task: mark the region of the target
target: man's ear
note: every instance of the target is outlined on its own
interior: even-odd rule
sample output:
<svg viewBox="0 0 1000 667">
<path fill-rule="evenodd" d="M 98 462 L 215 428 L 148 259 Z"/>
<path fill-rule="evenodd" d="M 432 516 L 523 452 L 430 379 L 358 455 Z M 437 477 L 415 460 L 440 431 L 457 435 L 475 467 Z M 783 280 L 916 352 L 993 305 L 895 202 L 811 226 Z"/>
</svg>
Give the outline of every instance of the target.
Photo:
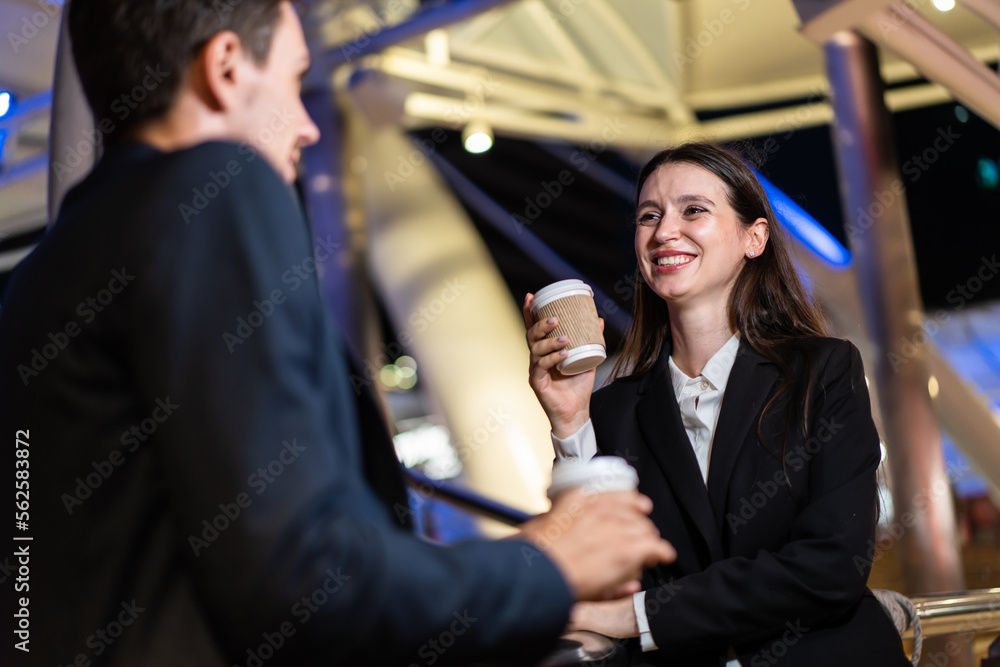
<svg viewBox="0 0 1000 667">
<path fill-rule="evenodd" d="M 194 64 L 195 68 L 194 76 L 196 85 L 200 82 L 205 101 L 213 110 L 224 112 L 243 103 L 241 94 L 246 77 L 251 73 L 247 69 L 250 61 L 242 46 L 241 41 L 234 31 L 222 31 L 213 36 L 202 49 Z"/>
</svg>

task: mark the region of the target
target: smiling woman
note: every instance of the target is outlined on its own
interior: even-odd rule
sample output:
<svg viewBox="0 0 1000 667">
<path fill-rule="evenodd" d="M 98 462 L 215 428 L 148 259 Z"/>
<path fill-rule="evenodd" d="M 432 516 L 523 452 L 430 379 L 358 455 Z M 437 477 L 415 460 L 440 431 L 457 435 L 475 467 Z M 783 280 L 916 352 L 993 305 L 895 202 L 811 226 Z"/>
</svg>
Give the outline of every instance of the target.
<svg viewBox="0 0 1000 667">
<path fill-rule="evenodd" d="M 643 168 L 638 178 L 636 220 L 636 318 L 623 344 L 614 375 L 639 376 L 649 371 L 672 332 L 668 301 L 674 305 L 673 311 L 712 313 L 718 335 L 728 337 L 736 330 L 755 348 L 773 347 L 789 337 L 824 335 L 826 328 L 821 317 L 813 308 L 791 260 L 782 227 L 770 223 L 776 219 L 762 186 L 737 156 L 711 144 L 688 144 L 658 153 Z M 674 281 L 667 267 L 651 266 L 653 260 L 681 252 L 693 259 L 701 257 L 701 266 L 686 267 Z M 667 277 L 659 280 L 657 272 L 667 273 Z"/>
<path fill-rule="evenodd" d="M 792 263 L 783 234 L 759 181 L 737 156 L 712 144 L 690 143 L 658 153 L 644 166 L 638 179 L 635 222 L 636 282 L 635 313 L 613 374 L 618 379 L 592 395 L 594 371 L 566 378 L 555 371 L 567 343 L 544 337 L 559 321 L 540 322 L 529 328 L 530 383 L 550 419 L 557 459 L 587 459 L 597 455 L 626 456 L 639 473 L 639 490 L 654 501 L 653 520 L 679 553 L 676 562 L 643 572 L 643 590 L 630 598 L 576 606 L 570 627 L 640 640 L 631 644 L 631 665 L 775 665 L 842 664 L 882 666 L 908 664 L 898 633 L 866 585 L 871 563 L 866 556 L 877 518 L 875 473 L 881 457 L 859 353 L 849 342 L 825 337 L 825 322 L 809 300 Z"/>
</svg>

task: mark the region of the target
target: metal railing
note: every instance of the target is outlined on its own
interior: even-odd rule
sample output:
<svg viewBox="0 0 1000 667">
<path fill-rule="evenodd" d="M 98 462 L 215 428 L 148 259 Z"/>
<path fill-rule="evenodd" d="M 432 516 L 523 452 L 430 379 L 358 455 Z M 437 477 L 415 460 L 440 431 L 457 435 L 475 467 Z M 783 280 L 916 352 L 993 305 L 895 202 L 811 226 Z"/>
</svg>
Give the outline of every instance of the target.
<svg viewBox="0 0 1000 667">
<path fill-rule="evenodd" d="M 981 632 L 1000 632 L 1000 588 L 985 589 L 915 596 L 909 598 L 916 610 L 924 637 L 956 633 Z M 913 632 L 911 628 L 904 635 L 904 639 L 913 639 Z"/>
<path fill-rule="evenodd" d="M 1000 588 L 994 588 L 913 596 L 909 598 L 915 609 L 924 637 L 937 636 L 959 633 L 1000 633 Z M 530 514 L 515 509 L 477 493 L 442 480 L 434 480 L 415 470 L 403 470 L 407 484 L 425 496 L 435 497 L 478 516 L 488 518 L 510 526 L 516 526 L 531 518 Z M 572 633 L 563 638 L 563 645 L 544 662 L 544 667 L 566 667 L 607 662 L 608 656 L 615 652 L 619 643 L 595 633 Z M 915 631 L 911 627 L 903 633 L 903 639 L 913 641 Z"/>
<path fill-rule="evenodd" d="M 531 518 L 533 515 L 513 508 L 472 491 L 441 480 L 435 480 L 418 471 L 404 468 L 404 477 L 408 486 L 424 496 L 438 498 L 478 516 L 494 520 L 509 526 L 517 526 Z"/>
</svg>

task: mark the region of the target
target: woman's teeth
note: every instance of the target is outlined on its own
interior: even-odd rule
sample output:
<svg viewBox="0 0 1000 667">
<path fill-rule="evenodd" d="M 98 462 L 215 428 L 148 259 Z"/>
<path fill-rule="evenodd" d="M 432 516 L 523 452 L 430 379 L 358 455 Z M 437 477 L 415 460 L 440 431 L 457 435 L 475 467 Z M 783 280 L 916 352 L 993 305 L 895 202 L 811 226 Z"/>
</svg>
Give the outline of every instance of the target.
<svg viewBox="0 0 1000 667">
<path fill-rule="evenodd" d="M 658 257 L 655 261 L 656 265 L 661 266 L 674 266 L 688 263 L 695 259 L 691 256 L 681 255 L 673 255 L 675 256 Z"/>
</svg>

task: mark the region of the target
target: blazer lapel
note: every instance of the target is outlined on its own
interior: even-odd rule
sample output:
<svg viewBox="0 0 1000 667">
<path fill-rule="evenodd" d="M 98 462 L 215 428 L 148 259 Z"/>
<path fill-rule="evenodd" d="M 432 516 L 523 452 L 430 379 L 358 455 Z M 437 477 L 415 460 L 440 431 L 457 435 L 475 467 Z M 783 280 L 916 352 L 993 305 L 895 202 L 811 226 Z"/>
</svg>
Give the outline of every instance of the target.
<svg viewBox="0 0 1000 667">
<path fill-rule="evenodd" d="M 754 351 L 744 339 L 740 343 L 739 349 L 727 383 L 712 443 L 708 479 L 708 494 L 714 519 L 719 525 L 723 524 L 727 491 L 740 449 L 756 429 L 756 420 L 778 376 L 778 371 L 767 359 Z"/>
<path fill-rule="evenodd" d="M 643 395 L 636 405 L 636 415 L 642 436 L 684 512 L 690 517 L 707 544 L 712 562 L 721 558 L 721 545 L 717 526 L 707 492 L 695 454 L 683 426 L 678 403 L 674 392 L 667 363 L 669 349 L 661 354 L 656 370 L 652 371 Z"/>
</svg>

